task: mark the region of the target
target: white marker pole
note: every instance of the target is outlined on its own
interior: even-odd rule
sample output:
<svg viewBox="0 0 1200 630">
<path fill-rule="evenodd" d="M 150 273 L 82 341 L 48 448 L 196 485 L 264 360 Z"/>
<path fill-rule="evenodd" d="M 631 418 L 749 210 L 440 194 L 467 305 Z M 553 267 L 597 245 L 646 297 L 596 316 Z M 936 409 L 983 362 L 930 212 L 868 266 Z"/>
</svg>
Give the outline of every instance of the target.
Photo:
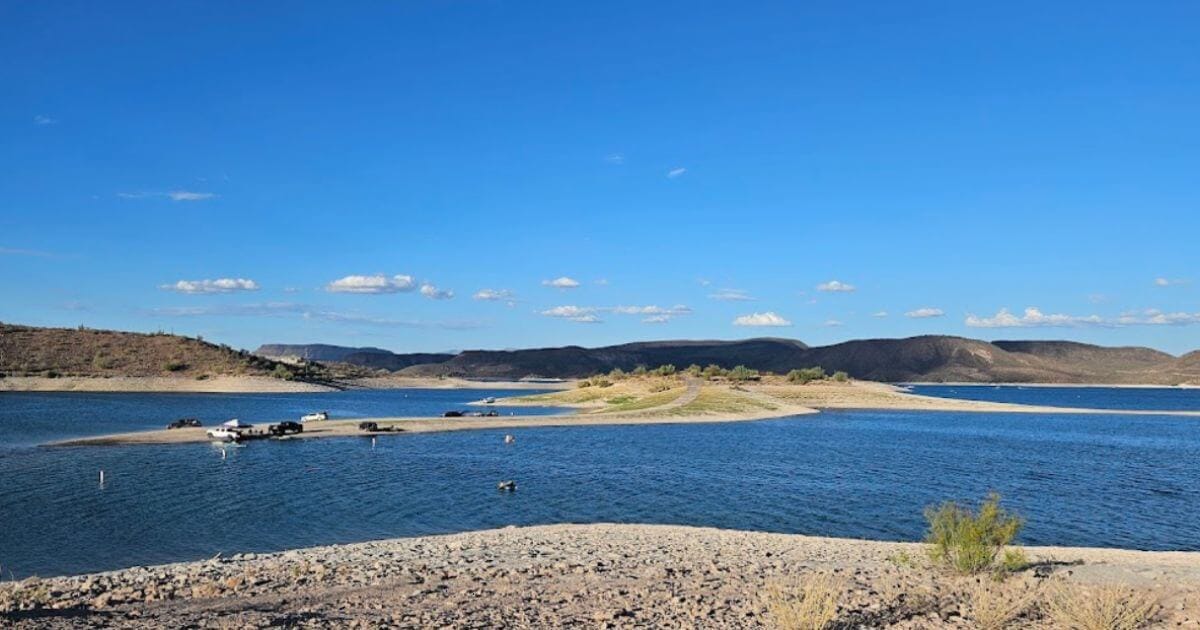
<svg viewBox="0 0 1200 630">
<path fill-rule="evenodd" d="M 372 436 L 372 440 L 371 445 L 372 443 L 372 449 L 374 449 L 376 445 L 376 438 Z"/>
<path fill-rule="evenodd" d="M 99 472 L 99 484 L 102 488 L 105 482 L 105 475 L 103 470 L 101 469 Z"/>
</svg>

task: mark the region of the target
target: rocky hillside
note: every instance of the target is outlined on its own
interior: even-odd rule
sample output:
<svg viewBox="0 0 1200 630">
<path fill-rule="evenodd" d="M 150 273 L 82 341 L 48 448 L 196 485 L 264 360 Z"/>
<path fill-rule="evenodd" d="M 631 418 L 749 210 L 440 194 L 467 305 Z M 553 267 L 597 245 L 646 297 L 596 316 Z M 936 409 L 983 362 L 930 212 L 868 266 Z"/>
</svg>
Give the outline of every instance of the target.
<svg viewBox="0 0 1200 630">
<path fill-rule="evenodd" d="M 782 339 L 753 339 L 741 341 L 672 341 L 637 343 L 591 349 L 575 346 L 509 351 L 466 351 L 449 360 L 405 368 L 400 373 L 417 376 L 459 376 L 476 378 L 579 377 L 619 368 L 629 371 L 637 366 L 716 364 L 726 368 L 738 365 L 780 373 L 796 368 L 820 366 L 829 371 L 845 371 L 855 378 L 881 381 L 1102 383 L 1125 384 L 1200 384 L 1200 352 L 1180 358 L 1147 348 L 1105 347 L 1062 341 L 1003 341 L 993 342 L 946 336 L 922 336 L 913 338 L 857 340 L 823 347 L 809 347 L 797 341 Z"/>
<path fill-rule="evenodd" d="M 321 381 L 357 375 L 318 364 L 298 367 L 199 339 L 167 334 L 149 334 L 78 328 L 41 328 L 0 323 L 0 374 L 8 376 L 157 377 L 161 376 L 201 379 L 216 376 L 270 376 L 289 379 Z"/>
<path fill-rule="evenodd" d="M 422 353 L 400 354 L 374 347 L 350 347 L 322 344 L 263 344 L 253 353 L 259 356 L 291 363 L 298 359 L 327 362 L 340 362 L 371 369 L 382 369 L 390 371 L 396 371 L 413 365 L 444 362 L 453 358 L 454 354 Z"/>
</svg>

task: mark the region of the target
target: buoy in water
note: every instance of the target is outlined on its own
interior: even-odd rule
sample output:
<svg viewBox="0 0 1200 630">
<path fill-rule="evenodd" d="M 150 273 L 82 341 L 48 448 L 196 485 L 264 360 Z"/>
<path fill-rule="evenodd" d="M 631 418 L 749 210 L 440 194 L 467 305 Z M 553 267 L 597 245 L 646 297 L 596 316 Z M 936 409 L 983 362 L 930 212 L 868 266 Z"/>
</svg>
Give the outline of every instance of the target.
<svg viewBox="0 0 1200 630">
<path fill-rule="evenodd" d="M 504 438 L 504 443 L 507 444 L 511 444 L 515 443 L 515 437 L 510 434 L 506 434 Z"/>
<path fill-rule="evenodd" d="M 513 492 L 517 489 L 517 485 L 515 480 L 506 480 L 498 483 L 497 486 L 498 491 L 503 492 Z"/>
</svg>

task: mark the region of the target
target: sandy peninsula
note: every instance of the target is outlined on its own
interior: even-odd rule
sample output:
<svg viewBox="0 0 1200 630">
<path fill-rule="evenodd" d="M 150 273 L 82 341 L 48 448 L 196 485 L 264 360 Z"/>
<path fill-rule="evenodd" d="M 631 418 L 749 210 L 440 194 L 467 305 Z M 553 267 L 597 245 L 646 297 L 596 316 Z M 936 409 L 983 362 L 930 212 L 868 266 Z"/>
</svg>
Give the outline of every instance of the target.
<svg viewBox="0 0 1200 630">
<path fill-rule="evenodd" d="M 930 565 L 921 544 L 881 542 L 673 526 L 593 524 L 514 528 L 257 554 L 0 585 L 0 606 L 7 602 L 7 621 L 13 628 L 146 627 L 240 628 L 245 627 L 545 628 L 556 627 L 642 628 L 677 627 L 781 628 L 772 605 L 819 576 L 832 576 L 837 606 L 835 627 L 976 628 L 991 603 L 1013 601 L 1020 628 L 1055 628 L 1043 605 L 1051 597 L 1090 597 L 1097 589 L 1118 583 L 1122 595 L 1153 598 L 1152 627 L 1195 627 L 1200 621 L 1200 553 L 1131 551 L 1083 548 L 1025 548 L 1031 563 L 1006 579 L 956 577 Z"/>
<path fill-rule="evenodd" d="M 576 388 L 547 393 L 514 396 L 497 401 L 506 406 L 549 406 L 573 409 L 573 413 L 546 415 L 515 415 L 491 417 L 430 418 L 388 417 L 306 423 L 304 432 L 286 439 L 309 439 L 359 436 L 376 437 L 466 430 L 611 425 L 678 424 L 751 421 L 814 414 L 826 409 L 872 409 L 937 411 L 1108 414 L 1111 410 L 1062 408 L 950 399 L 915 395 L 886 384 L 867 382 L 824 382 L 795 385 L 773 379 L 751 385 L 678 378 L 631 379 L 603 388 Z M 203 427 L 122 433 L 58 441 L 50 446 L 90 446 L 134 444 L 172 444 L 210 441 Z M 1200 412 L 1119 411 L 1123 414 L 1165 414 L 1200 416 Z M 381 431 L 362 431 L 358 425 L 375 421 Z"/>
</svg>

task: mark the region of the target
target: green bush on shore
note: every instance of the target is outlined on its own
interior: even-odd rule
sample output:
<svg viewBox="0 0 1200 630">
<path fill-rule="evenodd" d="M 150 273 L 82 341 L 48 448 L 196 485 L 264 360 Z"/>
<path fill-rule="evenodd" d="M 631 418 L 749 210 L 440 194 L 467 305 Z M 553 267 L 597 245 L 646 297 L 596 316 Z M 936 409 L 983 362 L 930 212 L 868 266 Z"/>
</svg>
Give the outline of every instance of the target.
<svg viewBox="0 0 1200 630">
<path fill-rule="evenodd" d="M 1000 506 L 1001 495 L 993 492 L 989 494 L 976 512 L 953 501 L 947 501 L 936 507 L 931 506 L 924 511 L 929 526 L 926 542 L 930 544 L 929 553 L 934 562 L 962 574 L 976 574 L 996 567 L 997 558 L 1007 545 L 1013 541 L 1025 523 L 1019 516 L 1010 513 Z M 1018 559 L 1006 557 L 1006 565 Z"/>
</svg>

